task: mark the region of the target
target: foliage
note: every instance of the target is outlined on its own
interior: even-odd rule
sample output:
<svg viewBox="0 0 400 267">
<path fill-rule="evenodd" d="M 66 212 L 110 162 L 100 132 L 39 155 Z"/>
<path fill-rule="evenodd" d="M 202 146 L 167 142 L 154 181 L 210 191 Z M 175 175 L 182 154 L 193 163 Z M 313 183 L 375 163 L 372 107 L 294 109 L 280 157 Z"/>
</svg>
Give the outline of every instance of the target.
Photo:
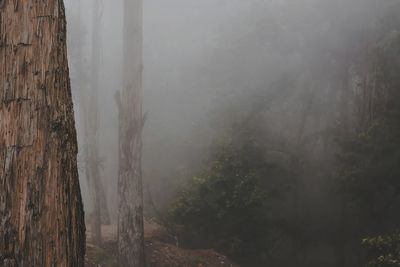
<svg viewBox="0 0 400 267">
<path fill-rule="evenodd" d="M 380 120 L 373 123 L 370 127 L 353 138 L 342 142 L 341 145 L 344 152 L 341 154 L 340 158 L 344 168 L 342 172 L 342 180 L 343 190 L 347 196 L 353 200 L 355 205 L 362 209 L 368 214 L 376 207 L 375 213 L 385 212 L 400 192 L 400 180 L 398 180 L 400 173 L 400 139 L 398 133 L 398 126 L 393 124 L 386 120 Z"/>
<path fill-rule="evenodd" d="M 391 24 L 386 28 L 382 28 L 375 46 L 368 51 L 366 61 L 369 65 L 360 67 L 368 70 L 364 73 L 366 82 L 362 84 L 361 92 L 360 113 L 358 117 L 360 127 L 356 129 L 355 134 L 342 139 L 339 142 L 341 150 L 338 157 L 341 168 L 340 176 L 342 192 L 345 198 L 349 216 L 347 220 L 351 222 L 352 227 L 351 231 L 356 238 L 369 235 L 374 236 L 381 232 L 392 232 L 396 230 L 400 222 L 400 216 L 398 212 L 400 205 L 400 98 L 399 90 L 400 84 L 400 36 L 399 32 L 400 24 Z M 368 257 L 372 259 L 367 266 L 375 267 L 400 266 L 400 235 L 396 233 L 391 235 L 364 239 L 362 244 L 368 248 Z"/>
<path fill-rule="evenodd" d="M 384 236 L 380 236 L 372 238 L 367 238 L 363 240 L 363 245 L 369 250 L 369 254 L 371 258 L 369 262 L 366 266 L 369 267 L 389 267 L 400 266 L 400 233 L 395 233 L 393 234 Z"/>
<path fill-rule="evenodd" d="M 357 202 L 369 210 L 375 206 L 379 209 L 387 208 L 400 192 L 400 143 L 400 97 L 398 91 L 400 84 L 399 74 L 400 68 L 400 54 L 398 48 L 400 44 L 400 35 L 391 32 L 378 43 L 372 54 L 374 67 L 375 91 L 371 90 L 372 97 L 369 99 L 371 107 L 368 116 L 363 116 L 370 118 L 366 125 L 354 136 L 341 142 L 342 153 L 340 159 L 343 169 L 342 174 L 344 191 Z"/>
<path fill-rule="evenodd" d="M 171 211 L 171 217 L 174 222 L 184 227 L 183 234 L 192 245 L 199 246 L 212 244 L 214 248 L 240 260 L 251 257 L 262 258 L 267 244 L 269 219 L 266 212 L 267 194 L 260 185 L 260 172 L 255 165 L 255 161 L 249 161 L 250 154 L 247 145 L 238 145 L 230 139 L 224 142 L 218 148 L 210 163 L 210 167 L 201 175 L 194 177 L 186 188 L 180 192 L 178 199 L 174 204 Z"/>
</svg>

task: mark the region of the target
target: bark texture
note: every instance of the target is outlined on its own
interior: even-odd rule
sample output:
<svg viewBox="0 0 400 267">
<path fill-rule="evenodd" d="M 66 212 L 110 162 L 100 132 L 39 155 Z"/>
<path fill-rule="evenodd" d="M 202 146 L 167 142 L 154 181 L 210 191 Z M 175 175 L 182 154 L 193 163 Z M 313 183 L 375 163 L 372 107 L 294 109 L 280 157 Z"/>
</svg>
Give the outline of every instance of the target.
<svg viewBox="0 0 400 267">
<path fill-rule="evenodd" d="M 119 172 L 119 207 L 118 230 L 119 260 L 119 265 L 126 267 L 141 267 L 145 266 L 144 245 L 143 214 L 143 201 L 142 180 L 141 159 L 142 145 L 141 134 L 143 126 L 142 109 L 142 0 L 125 0 L 124 13 L 124 85 L 121 96 L 117 96 L 117 100 L 119 104 L 120 128 L 120 132 L 119 141 L 120 145 Z"/>
<path fill-rule="evenodd" d="M 66 51 L 66 26 L 64 5 L 62 0 L 1 0 L 0 5 L 0 226 L 0 266 L 6 267 L 84 266 L 85 234 L 84 217 L 77 171 L 77 147 Z"/>
</svg>

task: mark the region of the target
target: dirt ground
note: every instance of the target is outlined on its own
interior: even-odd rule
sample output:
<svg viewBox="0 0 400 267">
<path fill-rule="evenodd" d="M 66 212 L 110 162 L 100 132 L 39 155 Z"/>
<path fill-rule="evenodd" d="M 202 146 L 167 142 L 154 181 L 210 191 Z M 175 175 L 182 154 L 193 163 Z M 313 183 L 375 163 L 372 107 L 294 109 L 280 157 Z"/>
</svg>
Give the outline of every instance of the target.
<svg viewBox="0 0 400 267">
<path fill-rule="evenodd" d="M 146 262 L 148 267 L 239 267 L 230 261 L 224 256 L 212 250 L 192 250 L 180 248 L 176 245 L 176 241 L 167 235 L 165 231 L 161 227 L 154 223 L 146 222 L 145 227 Z M 90 229 L 88 226 L 87 233 L 86 266 L 91 267 L 117 267 L 117 241 L 116 243 L 117 230 L 115 226 L 103 226 L 102 229 L 103 242 L 101 247 L 95 246 L 90 242 Z"/>
</svg>

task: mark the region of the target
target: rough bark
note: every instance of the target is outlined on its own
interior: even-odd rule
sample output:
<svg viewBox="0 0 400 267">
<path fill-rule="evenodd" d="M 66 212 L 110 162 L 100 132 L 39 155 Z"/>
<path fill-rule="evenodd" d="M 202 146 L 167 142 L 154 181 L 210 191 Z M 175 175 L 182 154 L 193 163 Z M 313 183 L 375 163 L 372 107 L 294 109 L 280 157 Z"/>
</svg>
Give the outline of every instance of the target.
<svg viewBox="0 0 400 267">
<path fill-rule="evenodd" d="M 15 267 L 34 266 L 84 266 L 85 234 L 84 217 L 79 185 L 77 167 L 77 146 L 66 52 L 66 27 L 64 6 L 62 0 L 30 0 L 4 1 L 0 2 L 0 162 L 0 266 Z"/>
<path fill-rule="evenodd" d="M 119 247 L 119 265 L 126 267 L 141 267 L 145 265 L 144 248 L 143 213 L 143 201 L 141 159 L 142 144 L 141 135 L 143 126 L 142 109 L 142 0 L 124 0 L 124 86 L 120 97 L 116 97 L 119 104 L 120 127 L 119 142 L 120 155 L 119 160 L 119 179 L 118 183 L 119 193 L 118 243 Z"/>
</svg>

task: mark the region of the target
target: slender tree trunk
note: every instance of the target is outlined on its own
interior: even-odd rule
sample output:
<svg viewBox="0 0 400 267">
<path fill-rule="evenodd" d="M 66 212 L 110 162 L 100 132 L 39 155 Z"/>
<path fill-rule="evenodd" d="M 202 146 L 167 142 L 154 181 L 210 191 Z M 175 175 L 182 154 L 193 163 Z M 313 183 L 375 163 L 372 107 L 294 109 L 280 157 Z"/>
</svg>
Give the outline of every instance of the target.
<svg viewBox="0 0 400 267">
<path fill-rule="evenodd" d="M 92 242 L 99 245 L 101 242 L 101 195 L 104 191 L 100 178 L 100 174 L 99 167 L 100 161 L 98 149 L 99 138 L 98 133 L 98 123 L 99 119 L 98 114 L 99 73 L 99 69 L 101 52 L 100 46 L 101 40 L 99 23 L 101 19 L 100 0 L 95 0 L 93 8 L 93 26 L 92 47 L 91 70 L 91 86 L 85 114 L 86 131 L 86 154 L 87 158 L 86 167 L 86 173 L 89 183 L 93 203 L 93 207 L 91 217 L 91 224 Z"/>
<path fill-rule="evenodd" d="M 119 141 L 120 139 L 119 178 L 118 184 L 119 190 L 119 207 L 118 230 L 119 260 L 119 265 L 125 267 L 141 267 L 145 265 L 144 246 L 143 213 L 143 201 L 141 159 L 142 144 L 141 135 L 143 125 L 142 110 L 142 0 L 124 0 L 124 82 L 121 96 L 117 100 L 120 104 L 120 130 Z"/>
<path fill-rule="evenodd" d="M 96 132 L 97 133 L 99 129 L 99 114 L 99 106 L 98 95 L 100 94 L 99 79 L 101 62 L 102 52 L 102 45 L 101 25 L 103 14 L 103 0 L 96 0 L 95 4 L 93 20 L 94 30 L 93 29 L 92 48 L 92 82 L 93 84 L 92 89 L 93 113 L 97 119 Z M 98 197 L 100 214 L 100 224 L 110 224 L 110 216 L 107 204 L 107 199 L 106 194 L 99 169 L 100 169 L 99 144 L 99 137 L 96 133 L 97 138 L 96 149 L 97 168 L 99 172 L 99 176 L 97 178 L 98 189 L 97 193 Z"/>
<path fill-rule="evenodd" d="M 81 24 L 81 1 L 77 0 L 78 5 L 76 29 L 78 32 L 76 38 L 78 46 L 75 52 L 75 66 L 77 70 L 77 83 L 80 87 L 78 91 L 80 94 L 79 103 L 81 107 L 81 114 L 84 127 L 84 147 L 83 152 L 85 159 L 85 174 L 88 184 L 91 198 L 93 202 L 93 207 L 90 218 L 91 228 L 94 239 L 94 243 L 101 243 L 101 224 L 110 224 L 110 217 L 107 205 L 107 200 L 104 187 L 101 181 L 99 166 L 98 129 L 98 104 L 99 70 L 101 51 L 101 36 L 100 32 L 101 12 L 99 1 L 94 1 L 93 16 L 92 56 L 91 73 L 88 73 L 84 65 L 83 55 L 84 33 L 84 25 Z M 89 82 L 88 76 L 92 76 L 90 80 L 91 84 Z"/>
<path fill-rule="evenodd" d="M 338 71 L 338 79 L 341 83 L 339 103 L 340 109 L 339 119 L 340 121 L 340 132 L 341 138 L 348 138 L 350 131 L 351 120 L 351 116 L 350 105 L 352 100 L 350 84 L 350 68 L 349 55 L 346 53 L 342 60 L 341 68 Z M 346 263 L 346 248 L 347 238 L 350 234 L 347 224 L 348 217 L 346 204 L 346 200 L 343 194 L 341 194 L 338 199 L 339 211 L 338 218 L 338 222 L 337 233 L 335 236 L 334 244 L 335 246 L 335 256 L 336 266 L 339 267 L 347 266 Z"/>
<path fill-rule="evenodd" d="M 32 1 L 28 0 L 10 1 L 1 0 L 0 5 L 0 162 L 0 266 L 12 267 L 49 266 L 84 266 L 85 236 L 84 217 L 79 185 L 77 167 L 77 145 L 66 51 L 66 27 L 64 6 L 61 0 L 51 0 Z"/>
</svg>

